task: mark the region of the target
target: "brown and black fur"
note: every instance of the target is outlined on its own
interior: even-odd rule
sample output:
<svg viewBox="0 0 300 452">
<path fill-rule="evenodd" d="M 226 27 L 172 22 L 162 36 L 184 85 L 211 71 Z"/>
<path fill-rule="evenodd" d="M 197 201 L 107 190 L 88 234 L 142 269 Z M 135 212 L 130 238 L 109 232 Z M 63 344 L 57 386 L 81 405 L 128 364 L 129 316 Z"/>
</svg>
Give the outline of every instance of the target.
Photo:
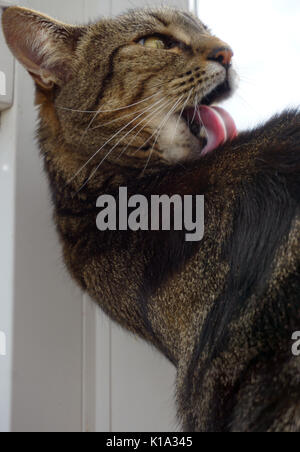
<svg viewBox="0 0 300 452">
<path fill-rule="evenodd" d="M 292 355 L 292 334 L 300 328 L 300 114 L 296 111 L 287 111 L 254 130 L 240 134 L 232 143 L 227 143 L 210 155 L 201 159 L 187 159 L 181 164 L 165 162 L 157 148 L 146 171 L 142 171 L 150 149 L 144 149 L 145 156 L 133 156 L 145 138 L 138 137 L 121 160 L 117 159 L 119 152 L 103 161 L 99 170 L 89 179 L 94 166 L 88 165 L 73 178 L 97 146 L 110 137 L 113 130 L 103 128 L 101 137 L 89 130 L 81 141 L 78 131 L 86 129 L 91 116 L 59 109 L 61 105 L 78 110 L 93 110 L 101 105 L 110 105 L 106 99 L 116 96 L 115 104 L 127 105 L 145 97 L 153 92 L 148 85 L 161 69 L 159 60 L 151 73 L 144 74 L 135 85 L 135 99 L 129 96 L 130 84 L 125 77 L 125 57 L 115 45 L 100 60 L 92 53 L 90 57 L 90 67 L 80 67 L 88 49 L 96 49 L 108 33 L 120 33 L 120 29 L 128 30 L 130 22 L 150 33 L 159 25 L 153 21 L 172 23 L 191 31 L 195 43 L 205 40 L 197 68 L 191 65 L 184 74 L 174 55 L 188 50 L 178 47 L 169 57 L 178 67 L 177 77 L 172 78 L 173 89 L 180 80 L 189 81 L 192 74 L 199 74 L 209 52 L 204 50 L 216 45 L 216 39 L 192 16 L 177 18 L 175 11 L 153 12 L 138 12 L 112 21 L 108 20 L 86 29 L 82 27 L 67 30 L 68 40 L 77 50 L 76 63 L 81 75 L 66 74 L 67 68 L 55 72 L 57 79 L 49 87 L 37 80 L 37 102 L 40 106 L 40 121 L 38 137 L 52 193 L 55 223 L 61 240 L 66 264 L 72 276 L 84 290 L 88 292 L 109 316 L 125 328 L 137 334 L 158 348 L 177 367 L 177 392 L 178 416 L 185 431 L 225 432 L 300 431 L 300 360 Z M 205 235 L 201 243 L 185 242 L 185 231 L 135 232 L 127 231 L 99 232 L 96 227 L 96 200 L 100 194 L 117 195 L 119 186 L 127 186 L 129 194 L 182 194 L 205 194 Z M 21 10 L 7 9 L 2 23 L 11 48 L 9 27 Z M 94 47 L 88 47 L 88 42 L 94 42 Z M 76 86 L 78 95 L 72 98 Z M 113 94 L 118 84 L 118 95 Z"/>
</svg>

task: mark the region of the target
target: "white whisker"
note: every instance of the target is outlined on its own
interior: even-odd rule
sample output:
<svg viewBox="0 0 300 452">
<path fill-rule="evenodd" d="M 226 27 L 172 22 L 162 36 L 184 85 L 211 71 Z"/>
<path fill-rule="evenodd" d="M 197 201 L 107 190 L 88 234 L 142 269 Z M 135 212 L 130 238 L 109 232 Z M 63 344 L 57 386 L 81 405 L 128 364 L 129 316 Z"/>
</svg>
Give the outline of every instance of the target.
<svg viewBox="0 0 300 452">
<path fill-rule="evenodd" d="M 133 112 L 127 115 L 122 116 L 115 119 L 107 123 L 98 125 L 92 128 L 91 127 L 97 116 L 99 114 L 103 112 L 101 109 L 99 109 L 90 122 L 82 135 L 80 142 L 81 143 L 82 142 L 85 135 L 87 134 L 88 130 L 95 130 L 102 127 L 112 124 L 122 119 L 133 116 L 135 114 L 143 111 L 147 111 L 148 107 L 148 106 L 144 108 Z"/>
<path fill-rule="evenodd" d="M 143 176 L 149 164 L 153 153 L 153 149 L 154 149 L 159 137 L 159 134 L 161 130 L 165 125 L 168 121 L 175 110 L 180 103 L 183 97 L 182 95 L 173 106 L 169 112 L 166 116 L 166 117 L 162 124 L 156 129 L 154 133 L 150 138 L 156 134 L 157 135 L 146 163 L 142 173 L 141 175 Z"/>
<path fill-rule="evenodd" d="M 196 95 L 195 101 L 195 105 L 194 112 L 191 123 L 192 123 L 194 122 L 198 107 L 198 95 Z"/>
<path fill-rule="evenodd" d="M 109 151 L 101 161 L 92 172 L 91 174 L 85 183 L 80 189 L 79 191 L 92 179 L 95 174 L 99 169 L 103 163 L 113 151 L 120 143 L 120 142 L 135 130 L 144 120 L 142 120 L 124 135 Z M 135 118 L 135 120 L 137 119 L 139 118 Z M 157 108 L 160 109 L 161 107 Z"/>
<path fill-rule="evenodd" d="M 102 111 L 96 110 L 78 110 L 60 106 L 55 107 L 62 110 L 63 110 L 80 113 L 95 113 L 97 114 L 101 112 L 102 113 L 107 113 L 114 112 L 122 110 L 135 106 L 144 102 L 158 95 L 160 93 L 159 91 L 154 94 L 142 100 L 127 106 L 121 107 L 117 109 L 109 110 L 100 110 Z"/>
<path fill-rule="evenodd" d="M 71 183 L 84 168 L 90 163 L 101 150 L 117 136 L 130 125 L 137 119 L 142 116 L 145 112 L 143 112 L 136 117 L 131 121 L 124 126 L 117 132 L 103 145 L 93 154 L 93 156 L 88 159 L 88 160 L 76 173 L 67 183 L 67 184 Z M 159 100 L 149 107 L 150 111 L 156 104 L 160 103 L 164 100 L 162 99 Z"/>
<path fill-rule="evenodd" d="M 175 138 L 179 122 L 182 116 L 184 110 L 191 96 L 193 88 L 192 88 L 189 93 L 189 95 L 185 102 L 184 103 L 178 118 L 175 128 L 173 137 L 172 142 L 173 143 Z"/>
<path fill-rule="evenodd" d="M 145 128 L 153 119 L 155 117 L 161 112 L 161 110 L 165 109 L 172 101 L 169 100 L 164 104 L 157 110 L 153 112 L 144 119 L 148 119 L 148 120 L 140 129 L 134 136 L 127 145 L 122 151 L 119 156 L 118 159 L 124 154 L 132 142 Z M 147 144 L 149 140 L 153 137 L 154 134 L 153 133 L 146 141 L 133 155 L 135 155 L 141 148 Z"/>
<path fill-rule="evenodd" d="M 79 145 L 80 144 L 81 144 L 84 138 L 91 127 L 96 118 L 100 112 L 100 110 L 98 110 L 93 117 L 89 123 L 87 127 L 81 137 Z"/>
<path fill-rule="evenodd" d="M 131 116 L 135 114 L 140 112 L 144 112 L 147 111 L 149 106 L 146 107 L 142 109 L 138 110 L 137 110 L 129 114 L 122 116 L 119 117 L 113 120 L 106 123 L 100 124 L 92 128 L 91 130 L 94 130 L 101 127 L 105 127 L 106 126 L 114 123 L 120 121 L 118 120 L 123 119 Z M 154 103 L 153 105 L 155 105 Z"/>
<path fill-rule="evenodd" d="M 159 134 L 161 130 L 166 124 L 169 120 L 171 116 L 177 108 L 181 101 L 184 96 L 181 96 L 177 101 L 175 104 L 166 116 L 165 120 L 162 123 L 156 131 L 156 139 L 153 146 L 154 148 L 158 140 L 159 136 Z"/>
</svg>

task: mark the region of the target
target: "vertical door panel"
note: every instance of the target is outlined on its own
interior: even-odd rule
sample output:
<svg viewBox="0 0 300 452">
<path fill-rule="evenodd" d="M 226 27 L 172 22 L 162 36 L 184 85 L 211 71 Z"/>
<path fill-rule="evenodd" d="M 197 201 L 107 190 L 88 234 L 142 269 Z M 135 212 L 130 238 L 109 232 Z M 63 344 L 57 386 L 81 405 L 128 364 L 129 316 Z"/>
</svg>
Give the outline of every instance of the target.
<svg viewBox="0 0 300 452">
<path fill-rule="evenodd" d="M 0 203 L 1 207 L 0 240 L 0 285 L 1 289 L 0 304 L 0 340 L 2 341 L 0 355 L 0 432 L 9 431 L 11 424 L 10 420 L 11 416 L 11 383 L 12 361 L 12 334 L 13 312 L 13 260 L 14 238 L 14 203 L 15 189 L 14 185 L 15 157 L 15 138 L 14 129 L 16 117 L 16 108 L 1 113 L 0 122 Z M 0 41 L 4 39 L 0 30 Z M 0 71 L 1 69 L 1 55 L 0 57 Z"/>
<path fill-rule="evenodd" d="M 15 106 L 17 113 L 15 128 L 16 140 L 15 222 L 14 273 L 14 326 L 12 412 L 11 427 L 13 431 L 79 431 L 81 427 L 81 401 L 82 331 L 81 327 L 82 295 L 69 278 L 63 264 L 60 247 L 52 220 L 52 210 L 47 182 L 42 170 L 42 164 L 35 141 L 36 112 L 34 106 L 33 83 L 24 69 L 17 65 Z M 82 1 L 40 1 L 29 0 L 21 4 L 64 20 L 73 21 L 82 20 L 84 10 Z"/>
</svg>

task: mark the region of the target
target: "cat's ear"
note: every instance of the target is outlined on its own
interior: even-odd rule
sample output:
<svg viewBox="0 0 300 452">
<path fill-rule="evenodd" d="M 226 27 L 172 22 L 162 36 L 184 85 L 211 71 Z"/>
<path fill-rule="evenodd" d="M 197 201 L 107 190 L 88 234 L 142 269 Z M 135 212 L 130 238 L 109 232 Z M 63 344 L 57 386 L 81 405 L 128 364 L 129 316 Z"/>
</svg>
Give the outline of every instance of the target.
<svg viewBox="0 0 300 452">
<path fill-rule="evenodd" d="M 9 7 L 4 12 L 2 18 L 2 23 L 5 37 L 8 45 L 14 55 L 33 77 L 36 83 L 45 89 L 50 89 L 55 85 L 62 85 L 70 80 L 74 73 L 74 62 L 76 46 L 80 37 L 84 32 L 84 28 L 64 24 L 34 11 L 19 7 Z"/>
</svg>

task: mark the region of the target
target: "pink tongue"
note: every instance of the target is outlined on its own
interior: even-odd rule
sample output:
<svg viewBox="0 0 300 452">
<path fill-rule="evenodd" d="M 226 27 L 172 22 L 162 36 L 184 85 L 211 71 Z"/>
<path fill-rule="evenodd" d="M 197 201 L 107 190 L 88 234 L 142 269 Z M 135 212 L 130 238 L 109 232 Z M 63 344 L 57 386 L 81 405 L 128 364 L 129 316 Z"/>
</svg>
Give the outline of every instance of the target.
<svg viewBox="0 0 300 452">
<path fill-rule="evenodd" d="M 225 109 L 215 106 L 210 107 L 201 105 L 199 107 L 199 113 L 200 119 L 205 129 L 207 137 L 207 143 L 201 152 L 201 156 L 205 155 L 212 151 L 224 143 L 228 140 L 233 140 L 238 134 L 236 126 L 233 119 Z"/>
</svg>

